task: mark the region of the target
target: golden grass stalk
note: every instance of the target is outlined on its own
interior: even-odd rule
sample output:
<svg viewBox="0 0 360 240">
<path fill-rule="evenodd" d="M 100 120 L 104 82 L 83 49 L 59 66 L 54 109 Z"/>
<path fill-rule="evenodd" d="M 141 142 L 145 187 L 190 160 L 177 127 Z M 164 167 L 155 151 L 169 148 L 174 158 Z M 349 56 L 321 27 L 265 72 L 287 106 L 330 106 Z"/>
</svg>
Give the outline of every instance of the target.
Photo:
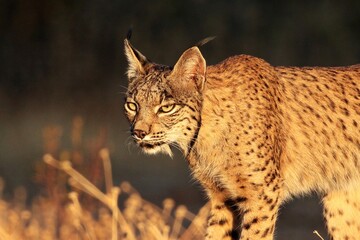
<svg viewBox="0 0 360 240">
<path fill-rule="evenodd" d="M 108 149 L 104 148 L 100 150 L 100 156 L 103 162 L 104 172 L 105 180 L 106 192 L 109 193 L 113 190 L 112 170 L 111 163 L 111 162 Z"/>
<path fill-rule="evenodd" d="M 164 200 L 163 203 L 162 215 L 164 220 L 167 221 L 170 219 L 171 215 L 171 213 L 175 205 L 175 203 L 173 199 L 168 198 Z"/>
<path fill-rule="evenodd" d="M 179 239 L 180 240 L 185 240 L 193 238 L 195 239 L 199 238 L 203 238 L 203 237 L 205 233 L 205 229 L 207 222 L 206 220 L 210 210 L 210 204 L 209 202 L 203 206 L 199 211 L 198 213 L 193 219 L 190 226 L 189 226 Z"/>
<path fill-rule="evenodd" d="M 74 226 L 78 227 L 79 231 L 80 232 L 84 232 L 86 235 L 87 239 L 91 240 L 95 240 L 96 239 L 95 234 L 92 228 L 86 220 L 84 219 L 83 212 L 81 205 L 78 198 L 78 193 L 76 192 L 70 192 L 68 195 L 70 200 L 72 201 L 72 204 L 69 206 L 71 210 L 75 217 L 75 219 L 73 219 L 75 222 Z"/>
<path fill-rule="evenodd" d="M 117 224 L 119 220 L 119 216 L 120 212 L 118 208 L 117 203 L 118 197 L 120 193 L 120 188 L 116 187 L 112 187 L 111 192 L 110 191 L 112 201 L 111 208 L 113 213 L 112 216 L 112 240 L 117 240 L 118 238 L 118 231 Z M 130 230 L 131 229 L 127 230 L 130 231 Z"/>
<path fill-rule="evenodd" d="M 76 182 L 75 186 L 94 197 L 105 204 L 111 210 L 113 214 L 113 218 L 118 222 L 119 226 L 121 226 L 123 233 L 124 239 L 134 240 L 136 239 L 129 225 L 125 219 L 117 206 L 117 197 L 120 191 L 115 190 L 114 196 L 116 196 L 116 201 L 113 200 L 111 194 L 107 195 L 102 192 L 94 185 L 78 172 L 72 168 L 70 161 L 58 161 L 54 159 L 51 155 L 47 154 L 43 156 L 44 162 L 50 165 L 63 171 L 71 177 L 74 182 Z M 112 229 L 113 233 L 117 232 L 117 225 L 112 224 Z M 117 239 L 116 237 L 112 239 Z M 115 192 L 118 191 L 118 193 Z M 113 203 L 116 202 L 116 204 Z"/>
<path fill-rule="evenodd" d="M 175 212 L 175 220 L 173 225 L 172 230 L 170 237 L 170 240 L 176 240 L 176 238 L 179 234 L 181 229 L 184 218 L 186 215 L 187 211 L 186 207 L 181 205 L 181 206 L 178 207 Z"/>
<path fill-rule="evenodd" d="M 319 234 L 317 230 L 315 230 L 312 232 L 322 240 L 324 240 L 324 238 Z"/>
<path fill-rule="evenodd" d="M 111 206 L 111 199 L 110 199 L 94 185 L 78 172 L 74 169 L 72 167 L 70 161 L 58 161 L 54 159 L 51 155 L 47 154 L 43 157 L 44 162 L 54 167 L 64 171 L 67 174 L 71 177 L 71 179 L 75 181 L 80 190 L 85 190 L 85 192 L 96 198 L 108 206 Z"/>
</svg>

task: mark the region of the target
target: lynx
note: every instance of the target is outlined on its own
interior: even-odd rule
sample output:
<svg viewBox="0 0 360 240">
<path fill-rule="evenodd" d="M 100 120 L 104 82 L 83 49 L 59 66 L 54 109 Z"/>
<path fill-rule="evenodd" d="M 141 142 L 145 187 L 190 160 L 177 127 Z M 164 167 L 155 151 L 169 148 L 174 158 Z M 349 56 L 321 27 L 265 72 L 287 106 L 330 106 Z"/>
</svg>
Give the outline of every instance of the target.
<svg viewBox="0 0 360 240">
<path fill-rule="evenodd" d="M 149 60 L 125 39 L 125 52 L 128 62 L 127 76 L 129 80 L 125 103 L 125 112 L 131 125 L 131 132 L 134 140 L 146 153 L 153 154 L 162 152 L 171 155 L 171 146 L 180 149 L 186 158 L 194 176 L 205 189 L 211 204 L 211 209 L 205 238 L 209 240 L 230 239 L 273 239 L 278 210 L 281 203 L 295 196 L 315 192 L 321 196 L 324 208 L 324 214 L 331 239 L 355 240 L 360 238 L 360 65 L 341 67 L 275 67 L 261 59 L 246 55 L 233 56 L 215 65 L 207 66 L 198 46 L 191 47 L 184 52 L 173 67 L 157 64 Z"/>
</svg>

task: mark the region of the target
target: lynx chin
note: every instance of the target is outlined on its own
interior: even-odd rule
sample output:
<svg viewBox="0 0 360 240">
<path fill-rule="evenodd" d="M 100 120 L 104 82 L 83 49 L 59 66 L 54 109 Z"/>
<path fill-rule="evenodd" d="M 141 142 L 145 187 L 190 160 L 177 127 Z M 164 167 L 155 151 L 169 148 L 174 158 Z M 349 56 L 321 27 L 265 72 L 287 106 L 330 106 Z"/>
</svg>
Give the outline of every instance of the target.
<svg viewBox="0 0 360 240">
<path fill-rule="evenodd" d="M 215 65 L 208 66 L 197 45 L 184 52 L 173 67 L 157 64 L 150 61 L 130 44 L 129 40 L 125 38 L 125 52 L 128 62 L 127 76 L 129 81 L 125 104 L 125 113 L 131 125 L 131 133 L 136 143 L 146 152 L 152 154 L 163 152 L 171 155 L 170 146 L 175 146 L 183 152 L 195 177 L 204 187 L 211 202 L 211 210 L 205 240 L 232 239 L 251 240 L 262 239 L 273 240 L 278 209 L 282 202 L 294 196 L 317 192 L 323 199 L 324 213 L 330 238 L 337 240 L 357 240 L 360 236 L 360 65 L 341 67 L 275 67 L 261 59 L 246 55 L 233 56 Z"/>
</svg>

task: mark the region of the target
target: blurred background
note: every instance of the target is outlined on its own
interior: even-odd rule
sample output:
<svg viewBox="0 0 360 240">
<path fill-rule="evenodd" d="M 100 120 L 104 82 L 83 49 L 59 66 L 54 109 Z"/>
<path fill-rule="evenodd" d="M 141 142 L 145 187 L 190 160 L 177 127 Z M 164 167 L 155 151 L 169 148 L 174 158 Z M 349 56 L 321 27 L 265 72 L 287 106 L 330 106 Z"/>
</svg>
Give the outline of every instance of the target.
<svg viewBox="0 0 360 240">
<path fill-rule="evenodd" d="M 36 170 L 44 152 L 52 148 L 46 142 L 47 132 L 56 131 L 58 149 L 72 149 L 72 132 L 74 121 L 81 119 L 84 146 L 90 149 L 108 147 L 111 152 L 115 184 L 128 180 L 148 200 L 157 204 L 167 197 L 172 197 L 179 204 L 184 204 L 196 212 L 206 201 L 203 191 L 192 178 L 183 158 L 177 151 L 173 160 L 165 156 L 145 156 L 134 146 L 130 144 L 128 125 L 123 114 L 123 96 L 127 83 L 125 76 L 126 62 L 123 53 L 123 40 L 131 25 L 133 29 L 132 44 L 153 61 L 172 66 L 183 51 L 205 37 L 217 35 L 215 40 L 201 48 L 208 64 L 214 64 L 234 54 L 248 54 L 263 58 L 274 65 L 298 65 L 336 66 L 360 63 L 360 1 L 259 1 L 239 1 L 191 0 L 174 1 L 156 0 L 149 1 L 123 0 L 75 0 L 0 0 L 0 176 L 6 181 L 6 191 L 9 195 L 19 185 L 25 186 L 31 196 L 42 192 L 35 180 Z M 285 205 L 280 216 L 277 239 L 319 239 L 311 232 L 317 228 L 325 237 L 318 197 L 313 196 L 293 201 Z"/>
</svg>

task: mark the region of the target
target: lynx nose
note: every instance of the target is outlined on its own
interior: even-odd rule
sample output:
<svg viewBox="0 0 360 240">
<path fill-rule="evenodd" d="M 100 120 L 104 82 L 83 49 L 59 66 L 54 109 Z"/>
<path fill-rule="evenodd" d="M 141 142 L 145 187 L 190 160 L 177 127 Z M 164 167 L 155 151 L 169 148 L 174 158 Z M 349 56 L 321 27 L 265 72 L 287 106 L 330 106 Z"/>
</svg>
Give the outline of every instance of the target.
<svg viewBox="0 0 360 240">
<path fill-rule="evenodd" d="M 138 138 L 141 139 L 143 139 L 147 134 L 148 133 L 143 130 L 139 129 L 134 129 L 133 131 L 133 135 Z"/>
</svg>

